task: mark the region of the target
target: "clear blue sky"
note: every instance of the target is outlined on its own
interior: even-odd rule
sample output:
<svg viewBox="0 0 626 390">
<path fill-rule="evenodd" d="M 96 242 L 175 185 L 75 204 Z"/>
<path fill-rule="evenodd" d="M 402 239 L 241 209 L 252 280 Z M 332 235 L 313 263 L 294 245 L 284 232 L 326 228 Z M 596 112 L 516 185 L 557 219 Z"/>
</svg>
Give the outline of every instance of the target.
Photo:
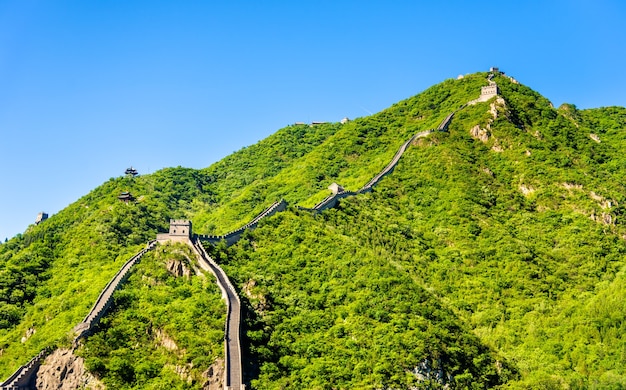
<svg viewBox="0 0 626 390">
<path fill-rule="evenodd" d="M 201 168 L 296 121 L 330 121 L 369 115 L 445 79 L 497 66 L 551 100 L 557 106 L 566 101 L 582 108 L 616 105 L 626 106 L 626 2 L 620 1 L 379 1 L 356 0 L 310 1 L 72 1 L 0 0 L 0 240 L 24 231 L 40 210 L 54 214 L 131 165 L 144 174 L 169 166 Z"/>
</svg>

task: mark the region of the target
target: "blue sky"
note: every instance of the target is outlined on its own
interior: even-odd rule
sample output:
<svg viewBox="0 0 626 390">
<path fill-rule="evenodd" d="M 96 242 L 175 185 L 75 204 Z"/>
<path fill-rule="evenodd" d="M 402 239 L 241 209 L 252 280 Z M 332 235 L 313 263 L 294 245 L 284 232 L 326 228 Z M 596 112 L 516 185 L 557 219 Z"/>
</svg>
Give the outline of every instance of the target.
<svg viewBox="0 0 626 390">
<path fill-rule="evenodd" d="M 296 121 L 334 121 L 368 115 L 446 79 L 496 66 L 550 99 L 557 106 L 566 101 L 583 108 L 617 105 L 626 107 L 626 27 L 626 1 L 503 1 L 499 2 L 439 1 L 278 1 L 72 1 L 0 0 L 0 240 L 25 231 L 40 211 L 56 213 L 111 177 L 121 176 L 125 168 L 132 165 L 145 174 L 170 166 L 201 168 Z"/>
</svg>

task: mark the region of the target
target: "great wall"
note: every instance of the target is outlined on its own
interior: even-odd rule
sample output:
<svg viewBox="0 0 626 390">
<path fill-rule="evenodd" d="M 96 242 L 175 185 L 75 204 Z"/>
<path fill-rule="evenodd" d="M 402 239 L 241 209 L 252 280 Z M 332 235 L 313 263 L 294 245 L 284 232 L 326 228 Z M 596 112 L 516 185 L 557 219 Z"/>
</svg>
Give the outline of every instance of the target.
<svg viewBox="0 0 626 390">
<path fill-rule="evenodd" d="M 73 343 L 76 345 L 80 339 L 88 335 L 93 328 L 100 320 L 112 303 L 113 294 L 127 278 L 131 269 L 143 256 L 147 252 L 155 247 L 156 241 L 154 240 L 147 243 L 146 247 L 129 259 L 120 269 L 102 291 L 90 311 L 81 323 L 74 327 L 75 338 Z"/>
<path fill-rule="evenodd" d="M 261 220 L 287 209 L 287 203 L 282 199 L 275 202 L 245 225 L 224 235 L 193 235 L 191 221 L 183 220 L 170 220 L 170 233 L 159 233 L 156 240 L 149 241 L 146 247 L 129 259 L 104 288 L 84 320 L 73 328 L 75 349 L 81 338 L 88 336 L 111 305 L 113 294 L 127 278 L 129 273 L 147 251 L 152 249 L 159 243 L 170 241 L 184 242 L 190 246 L 196 253 L 200 267 L 214 275 L 227 305 L 227 316 L 224 341 L 225 351 L 224 390 L 245 390 L 240 337 L 241 333 L 241 304 L 236 290 L 221 267 L 210 257 L 202 245 L 203 241 L 214 245 L 223 241 L 229 246 L 237 242 L 245 231 L 255 229 Z M 486 101 L 500 94 L 496 83 L 492 81 L 494 74 L 498 72 L 497 68 L 492 68 L 488 76 L 489 86 L 482 87 L 480 97 L 464 104 L 444 118 L 437 128 L 420 132 L 414 135 L 402 144 L 389 163 L 363 187 L 355 192 L 346 190 L 334 182 L 329 188 L 333 193 L 311 208 L 298 207 L 299 209 L 318 213 L 336 206 L 340 199 L 369 192 L 382 178 L 391 173 L 410 144 L 417 139 L 425 137 L 437 131 L 446 132 L 456 112 L 470 105 Z M 0 390 L 17 390 L 34 388 L 34 379 L 42 360 L 51 352 L 49 348 L 45 348 L 36 356 L 18 369 L 0 385 Z"/>
<path fill-rule="evenodd" d="M 241 328 L 241 307 L 239 297 L 234 287 L 223 270 L 208 254 L 197 237 L 193 237 L 190 242 L 195 251 L 199 256 L 201 268 L 212 272 L 216 278 L 227 304 L 227 318 L 225 326 L 225 377 L 224 379 L 225 389 L 233 390 L 238 389 L 244 390 L 241 344 L 240 340 Z"/>
<path fill-rule="evenodd" d="M 242 234 L 247 230 L 254 229 L 262 219 L 273 215 L 278 212 L 286 210 L 287 202 L 281 199 L 270 206 L 248 223 L 240 228 L 222 235 L 195 235 L 201 240 L 213 244 L 217 244 L 218 242 L 225 241 L 229 246 L 235 243 L 240 239 Z"/>
</svg>

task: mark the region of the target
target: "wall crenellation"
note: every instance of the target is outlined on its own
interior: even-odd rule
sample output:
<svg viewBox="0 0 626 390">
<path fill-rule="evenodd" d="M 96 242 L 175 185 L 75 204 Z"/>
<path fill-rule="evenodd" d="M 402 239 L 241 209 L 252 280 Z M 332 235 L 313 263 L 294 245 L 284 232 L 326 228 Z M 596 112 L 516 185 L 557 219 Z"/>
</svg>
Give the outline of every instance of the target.
<svg viewBox="0 0 626 390">
<path fill-rule="evenodd" d="M 79 340 L 89 334 L 92 329 L 106 313 L 112 302 L 112 298 L 113 294 L 127 278 L 131 269 L 141 258 L 146 252 L 154 248 L 156 241 L 149 241 L 146 247 L 129 259 L 118 271 L 101 292 L 92 308 L 83 321 L 74 327 L 74 346 L 76 346 Z M 12 375 L 0 385 L 0 389 L 11 389 L 32 388 L 32 382 L 42 359 L 46 357 L 50 351 L 47 347 L 28 363 L 18 368 L 14 374 Z"/>
</svg>

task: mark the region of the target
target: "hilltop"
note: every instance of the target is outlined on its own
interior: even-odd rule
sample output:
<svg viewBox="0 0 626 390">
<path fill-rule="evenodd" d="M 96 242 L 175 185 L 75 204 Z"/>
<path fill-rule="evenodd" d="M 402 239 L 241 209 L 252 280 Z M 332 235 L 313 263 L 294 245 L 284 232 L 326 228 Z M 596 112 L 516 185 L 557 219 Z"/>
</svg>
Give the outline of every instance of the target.
<svg viewBox="0 0 626 390">
<path fill-rule="evenodd" d="M 167 230 L 169 218 L 191 219 L 196 233 L 222 234 L 242 226 L 273 202 L 284 198 L 289 208 L 265 219 L 231 248 L 223 244 L 206 248 L 231 278 L 243 303 L 245 371 L 251 388 L 404 388 L 414 386 L 490 387 L 519 388 L 602 387 L 626 385 L 622 357 L 626 354 L 624 260 L 626 231 L 623 219 L 625 173 L 620 152 L 626 145 L 626 109 L 620 107 L 580 110 L 570 103 L 557 108 L 538 93 L 502 74 L 479 73 L 438 84 L 377 114 L 344 123 L 291 126 L 204 169 L 168 168 L 150 175 L 113 178 L 62 211 L 0 247 L 0 376 L 7 376 L 46 346 L 70 346 L 69 332 L 86 315 L 97 296 L 120 266 L 158 233 Z M 223 357 L 224 307 L 211 275 L 168 273 L 166 266 L 175 260 L 193 270 L 193 262 L 182 247 L 164 246 L 147 254 L 115 296 L 112 310 L 76 353 L 84 357 L 87 368 L 111 388 L 202 387 Z M 400 146 L 418 132 L 436 128 L 451 112 L 456 112 L 445 131 L 414 139 L 394 169 L 370 192 L 342 199 L 336 207 L 317 214 L 305 211 L 326 197 L 333 182 L 356 192 L 389 162 Z M 469 105 L 491 81 L 496 83 L 498 95 Z M 122 204 L 117 196 L 130 191 L 135 201 Z"/>
</svg>

